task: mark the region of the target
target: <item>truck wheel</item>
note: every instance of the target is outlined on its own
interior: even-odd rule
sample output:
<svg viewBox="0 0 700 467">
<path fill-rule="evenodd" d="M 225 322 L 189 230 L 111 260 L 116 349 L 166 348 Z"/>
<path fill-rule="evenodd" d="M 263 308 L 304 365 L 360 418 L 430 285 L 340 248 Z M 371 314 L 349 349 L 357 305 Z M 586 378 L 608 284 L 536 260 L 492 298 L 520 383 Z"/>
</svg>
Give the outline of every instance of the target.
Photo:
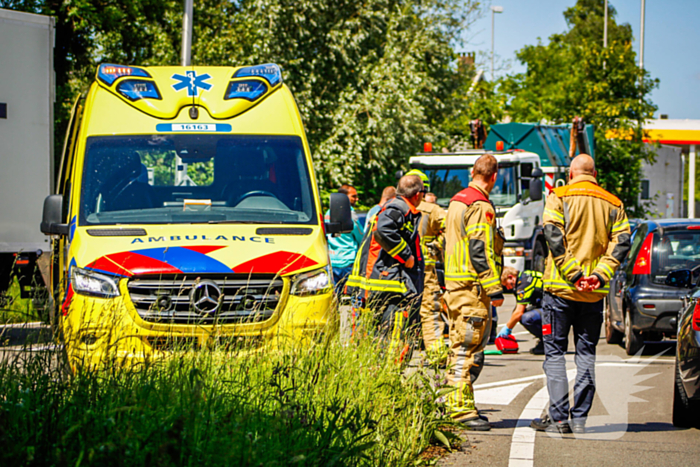
<svg viewBox="0 0 700 467">
<path fill-rule="evenodd" d="M 635 332 L 632 327 L 631 319 L 629 310 L 625 314 L 625 348 L 627 355 L 634 355 L 641 349 L 643 345 L 643 341 L 641 333 Z"/>
<path fill-rule="evenodd" d="M 607 297 L 605 298 L 606 304 L 604 311 L 605 335 L 607 344 L 621 344 L 623 340 L 624 334 L 613 327 L 612 323 L 609 316 L 610 315 L 609 304 Z"/>
<path fill-rule="evenodd" d="M 546 248 L 541 241 L 536 241 L 533 251 L 532 269 L 539 272 L 544 272 L 545 266 L 545 262 L 547 254 Z"/>
<path fill-rule="evenodd" d="M 683 386 L 680 374 L 679 365 L 676 360 L 675 365 L 674 394 L 673 399 L 672 420 L 673 426 L 687 428 L 692 427 L 699 423 L 700 411 L 700 406 L 697 401 L 692 401 L 688 399 L 687 394 Z"/>
</svg>

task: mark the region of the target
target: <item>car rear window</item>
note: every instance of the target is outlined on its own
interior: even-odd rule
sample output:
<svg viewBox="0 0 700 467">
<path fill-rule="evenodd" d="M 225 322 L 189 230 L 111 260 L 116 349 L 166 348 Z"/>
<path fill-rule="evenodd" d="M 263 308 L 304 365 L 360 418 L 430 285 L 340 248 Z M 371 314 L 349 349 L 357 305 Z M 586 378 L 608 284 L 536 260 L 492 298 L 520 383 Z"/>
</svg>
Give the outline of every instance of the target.
<svg viewBox="0 0 700 467">
<path fill-rule="evenodd" d="M 678 230 L 676 231 L 665 231 L 663 235 L 655 234 L 653 253 L 651 267 L 652 282 L 663 284 L 668 273 L 677 269 L 692 269 L 700 265 L 700 230 Z"/>
</svg>

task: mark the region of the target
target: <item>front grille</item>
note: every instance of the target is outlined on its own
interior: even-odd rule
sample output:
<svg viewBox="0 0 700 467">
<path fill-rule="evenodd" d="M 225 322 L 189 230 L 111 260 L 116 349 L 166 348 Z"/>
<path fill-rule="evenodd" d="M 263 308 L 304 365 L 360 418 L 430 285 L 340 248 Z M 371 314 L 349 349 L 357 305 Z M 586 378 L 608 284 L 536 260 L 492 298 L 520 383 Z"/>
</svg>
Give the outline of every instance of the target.
<svg viewBox="0 0 700 467">
<path fill-rule="evenodd" d="M 187 275 L 135 276 L 128 281 L 129 295 L 140 317 L 147 322 L 177 324 L 227 324 L 260 322 L 269 319 L 273 314 L 281 298 L 284 284 L 280 276 L 270 275 L 243 275 L 231 274 L 230 276 L 218 275 Z M 198 286 L 201 290 L 204 283 L 210 285 L 215 284 L 221 292 L 217 309 L 213 311 L 198 309 L 191 298 L 193 288 Z M 215 295 L 215 290 L 210 286 L 211 295 Z"/>
</svg>

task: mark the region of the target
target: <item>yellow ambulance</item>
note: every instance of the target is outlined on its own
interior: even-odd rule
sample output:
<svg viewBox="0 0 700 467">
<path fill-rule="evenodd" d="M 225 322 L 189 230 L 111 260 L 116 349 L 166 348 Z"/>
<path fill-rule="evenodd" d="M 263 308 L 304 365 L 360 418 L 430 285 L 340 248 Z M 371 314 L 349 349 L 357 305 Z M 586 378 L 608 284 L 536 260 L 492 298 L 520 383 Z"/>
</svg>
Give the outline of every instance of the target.
<svg viewBox="0 0 700 467">
<path fill-rule="evenodd" d="M 349 202 L 344 194 L 331 197 L 331 213 L 325 223 L 312 161 L 299 111 L 277 64 L 240 67 L 142 67 L 102 64 L 89 91 L 76 102 L 65 141 L 56 192 L 45 200 L 41 231 L 53 238 L 52 286 L 57 318 L 71 367 L 100 364 L 106 360 L 137 360 L 165 355 L 182 343 L 198 348 L 224 342 L 244 341 L 253 346 L 275 346 L 282 342 L 300 342 L 322 329 L 328 321 L 332 292 L 332 280 L 325 234 L 352 230 Z"/>
</svg>

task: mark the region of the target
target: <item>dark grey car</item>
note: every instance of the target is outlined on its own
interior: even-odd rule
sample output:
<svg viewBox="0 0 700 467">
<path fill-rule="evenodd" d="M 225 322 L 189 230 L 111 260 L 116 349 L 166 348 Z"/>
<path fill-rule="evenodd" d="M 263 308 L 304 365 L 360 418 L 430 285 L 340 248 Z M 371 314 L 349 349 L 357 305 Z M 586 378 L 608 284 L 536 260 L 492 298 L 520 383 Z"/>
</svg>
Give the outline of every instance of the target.
<svg viewBox="0 0 700 467">
<path fill-rule="evenodd" d="M 631 249 L 627 259 L 620 267 L 611 282 L 605 313 L 605 329 L 607 342 L 613 344 L 624 342 L 627 354 L 632 355 L 638 352 L 645 340 L 660 340 L 665 337 L 676 338 L 678 314 L 683 304 L 683 298 L 691 289 L 666 285 L 665 280 L 670 271 L 681 269 L 692 269 L 700 265 L 700 220 L 684 219 L 664 219 L 642 221 L 634 231 Z M 696 270 L 695 281 L 700 270 Z"/>
<path fill-rule="evenodd" d="M 667 284 L 684 289 L 692 286 L 696 287 L 684 299 L 684 305 L 679 314 L 677 332 L 673 408 L 672 418 L 674 426 L 683 427 L 700 426 L 700 284 L 694 277 L 694 271 L 687 269 L 671 272 L 667 278 Z"/>
</svg>

